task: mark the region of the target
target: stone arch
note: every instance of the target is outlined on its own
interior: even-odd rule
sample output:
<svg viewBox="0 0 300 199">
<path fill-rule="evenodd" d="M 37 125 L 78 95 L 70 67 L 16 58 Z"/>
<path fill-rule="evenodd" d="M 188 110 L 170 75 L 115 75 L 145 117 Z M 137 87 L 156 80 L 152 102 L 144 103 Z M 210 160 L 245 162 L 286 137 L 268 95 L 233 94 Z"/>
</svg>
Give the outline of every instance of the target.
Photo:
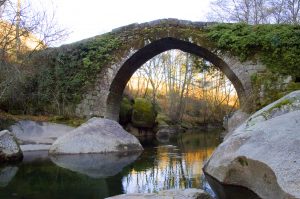
<svg viewBox="0 0 300 199">
<path fill-rule="evenodd" d="M 109 92 L 106 103 L 106 112 L 105 117 L 107 118 L 116 120 L 119 115 L 119 109 L 122 95 L 127 83 L 136 70 L 142 66 L 146 62 L 155 56 L 161 53 L 169 50 L 176 49 L 192 54 L 196 55 L 209 61 L 221 70 L 228 78 L 234 86 L 238 94 L 240 102 L 243 103 L 243 100 L 246 95 L 245 90 L 240 80 L 227 64 L 219 57 L 215 54 L 211 52 L 207 49 L 187 41 L 180 40 L 172 37 L 167 37 L 152 42 L 136 52 L 125 61 L 120 68 L 114 77 L 110 87 Z"/>
<path fill-rule="evenodd" d="M 126 84 L 135 71 L 144 63 L 156 55 L 168 50 L 177 49 L 199 56 L 209 61 L 221 70 L 233 84 L 238 94 L 241 106 L 246 104 L 246 98 L 252 93 L 251 79 L 251 75 L 266 69 L 262 64 L 257 61 L 252 61 L 240 62 L 238 58 L 227 53 L 221 52 L 216 49 L 203 37 L 203 33 L 207 27 L 212 24 L 204 22 L 193 22 L 174 19 L 164 19 L 140 24 L 133 24 L 112 30 L 109 34 L 120 39 L 123 43 L 116 53 L 117 58 L 101 68 L 101 70 L 97 76 L 94 86 L 83 95 L 83 100 L 76 106 L 76 115 L 80 117 L 90 117 L 95 116 L 118 120 L 121 97 Z M 97 37 L 84 40 L 80 44 L 97 39 Z"/>
</svg>

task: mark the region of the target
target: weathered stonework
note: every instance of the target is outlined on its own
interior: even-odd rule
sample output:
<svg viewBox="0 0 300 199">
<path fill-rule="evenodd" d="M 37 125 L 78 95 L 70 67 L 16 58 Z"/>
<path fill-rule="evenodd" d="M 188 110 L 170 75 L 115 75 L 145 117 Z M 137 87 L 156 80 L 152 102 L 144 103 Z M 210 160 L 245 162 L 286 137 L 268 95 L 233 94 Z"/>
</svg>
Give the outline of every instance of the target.
<svg viewBox="0 0 300 199">
<path fill-rule="evenodd" d="M 248 107 L 249 97 L 252 92 L 251 79 L 252 74 L 265 70 L 265 67 L 260 63 L 256 61 L 252 61 L 240 62 L 238 58 L 231 55 L 219 53 L 210 42 L 205 40 L 200 32 L 204 32 L 207 27 L 214 23 L 200 22 L 196 22 L 174 19 L 163 19 L 146 23 L 138 24 L 133 24 L 112 30 L 111 34 L 115 34 L 127 45 L 118 51 L 118 59 L 102 67 L 101 71 L 98 75 L 94 85 L 86 93 L 81 103 L 77 105 L 76 114 L 81 117 L 90 117 L 95 116 L 118 120 L 119 110 L 122 94 L 127 82 L 137 69 L 143 65 L 147 61 L 153 57 L 165 51 L 173 49 L 179 49 L 183 51 L 197 55 L 211 62 L 223 72 L 233 84 L 239 96 L 241 107 Z M 92 40 L 93 38 L 87 39 Z"/>
</svg>

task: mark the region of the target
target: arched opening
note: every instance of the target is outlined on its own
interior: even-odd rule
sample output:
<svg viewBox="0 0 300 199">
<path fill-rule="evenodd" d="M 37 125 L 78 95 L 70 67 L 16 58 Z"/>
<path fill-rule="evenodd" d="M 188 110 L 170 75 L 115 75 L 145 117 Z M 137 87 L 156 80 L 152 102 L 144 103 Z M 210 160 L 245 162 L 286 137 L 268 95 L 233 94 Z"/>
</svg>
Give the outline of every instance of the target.
<svg viewBox="0 0 300 199">
<path fill-rule="evenodd" d="M 197 45 L 190 42 L 184 41 L 170 37 L 160 39 L 149 44 L 144 47 L 136 52 L 131 57 L 127 59 L 115 76 L 111 84 L 107 101 L 106 106 L 106 112 L 105 114 L 106 118 L 117 120 L 119 115 L 119 109 L 122 95 L 127 83 L 136 70 L 149 60 L 155 56 L 165 51 L 173 49 L 177 49 L 200 57 L 210 62 L 221 70 L 231 82 L 234 86 L 238 95 L 241 106 L 245 95 L 245 91 L 241 82 L 235 74 L 225 62 L 219 57 L 215 54 L 211 52 L 207 49 Z"/>
</svg>

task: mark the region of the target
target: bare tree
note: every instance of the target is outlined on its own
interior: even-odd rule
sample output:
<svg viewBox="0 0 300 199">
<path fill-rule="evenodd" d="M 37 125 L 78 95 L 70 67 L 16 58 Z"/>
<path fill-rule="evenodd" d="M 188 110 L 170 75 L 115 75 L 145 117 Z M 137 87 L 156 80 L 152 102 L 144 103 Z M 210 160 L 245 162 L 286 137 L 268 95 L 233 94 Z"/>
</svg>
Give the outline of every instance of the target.
<svg viewBox="0 0 300 199">
<path fill-rule="evenodd" d="M 238 106 L 237 99 L 237 95 L 233 86 L 221 71 L 216 68 L 210 63 L 202 59 L 177 50 L 171 50 L 163 53 L 155 57 L 140 68 L 134 75 L 127 85 L 127 89 L 131 91 L 131 93 L 135 93 L 139 90 L 137 97 L 147 97 L 152 99 L 152 101 L 160 105 L 164 113 L 168 115 L 173 122 L 179 123 L 191 119 L 206 123 L 213 121 L 221 121 L 224 115 L 233 110 Z M 144 88 L 149 81 L 149 87 L 152 92 L 147 93 L 147 95 L 142 95 L 142 91 L 148 88 Z M 140 79 L 140 83 L 137 83 L 137 78 Z M 158 93 L 161 96 L 158 98 Z"/>
<path fill-rule="evenodd" d="M 286 0 L 272 0 L 274 1 L 270 1 L 270 10 L 269 8 L 270 15 L 273 19 L 274 23 L 278 24 L 287 22 L 287 15 L 286 4 Z"/>
<path fill-rule="evenodd" d="M 278 23 L 287 23 L 298 24 L 299 22 L 300 0 L 213 0 L 211 4 L 211 12 L 209 15 L 209 20 L 213 19 L 213 20 L 225 22 L 242 22 L 250 24 Z"/>
<path fill-rule="evenodd" d="M 287 0 L 287 6 L 288 14 L 288 18 L 289 22 L 295 24 L 299 23 L 299 19 L 300 15 L 299 17 L 300 5 L 300 0 Z"/>
<path fill-rule="evenodd" d="M 68 34 L 66 30 L 59 27 L 55 19 L 55 13 L 50 13 L 46 10 L 35 11 L 31 4 L 21 4 L 20 0 L 16 2 L 9 0 L 2 0 L 0 3 L 0 69 L 0 101 L 6 96 L 10 94 L 14 94 L 13 90 L 18 88 L 18 84 L 22 84 L 26 75 L 30 74 L 34 69 L 27 66 L 25 68 L 25 64 L 30 58 L 32 53 L 45 48 L 65 38 Z"/>
</svg>

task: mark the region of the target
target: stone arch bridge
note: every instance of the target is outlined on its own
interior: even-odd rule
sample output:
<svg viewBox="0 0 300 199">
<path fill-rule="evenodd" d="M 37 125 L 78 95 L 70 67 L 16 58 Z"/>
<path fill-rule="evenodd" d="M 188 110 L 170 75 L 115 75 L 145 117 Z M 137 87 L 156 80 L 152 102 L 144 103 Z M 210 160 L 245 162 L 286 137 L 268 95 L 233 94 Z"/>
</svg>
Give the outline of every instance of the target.
<svg viewBox="0 0 300 199">
<path fill-rule="evenodd" d="M 212 43 L 205 39 L 204 34 L 206 29 L 214 23 L 194 22 L 175 19 L 164 19 L 140 24 L 133 24 L 112 30 L 109 34 L 119 37 L 126 45 L 116 51 L 117 58 L 102 66 L 100 72 L 98 73 L 93 85 L 83 94 L 83 98 L 76 108 L 76 116 L 85 117 L 97 116 L 117 120 L 119 115 L 119 109 L 123 91 L 127 83 L 136 70 L 147 61 L 157 55 L 165 51 L 173 49 L 178 49 L 201 57 L 209 61 L 221 70 L 233 84 L 238 94 L 241 106 L 242 107 L 246 104 L 247 98 L 252 93 L 251 78 L 252 74 L 265 70 L 265 67 L 260 63 L 256 61 L 252 61 L 240 62 L 238 58 L 227 53 L 223 53 L 216 49 Z M 97 38 L 96 37 L 80 41 L 81 44 Z"/>
</svg>

